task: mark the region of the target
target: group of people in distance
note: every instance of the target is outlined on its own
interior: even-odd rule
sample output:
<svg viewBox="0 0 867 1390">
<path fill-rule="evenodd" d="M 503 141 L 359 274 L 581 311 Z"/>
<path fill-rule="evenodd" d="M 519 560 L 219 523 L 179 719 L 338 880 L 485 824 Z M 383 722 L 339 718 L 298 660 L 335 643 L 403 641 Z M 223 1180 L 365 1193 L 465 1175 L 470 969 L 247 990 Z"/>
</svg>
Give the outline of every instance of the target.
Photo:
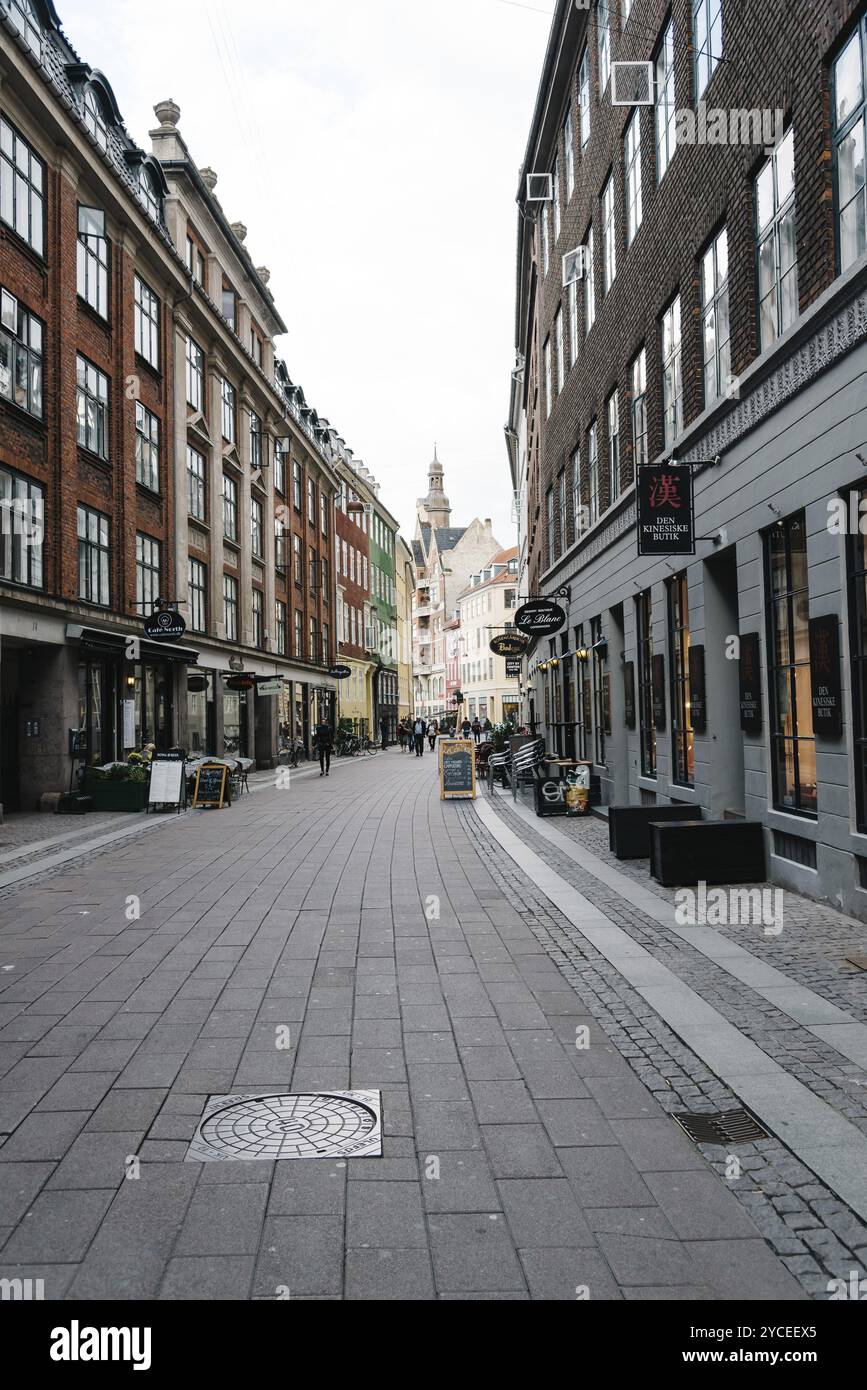
<svg viewBox="0 0 867 1390">
<path fill-rule="evenodd" d="M 456 721 L 445 721 L 441 723 L 435 719 L 428 722 L 420 715 L 414 719 L 406 718 L 398 725 L 398 739 L 401 751 L 415 752 L 416 756 L 422 757 L 424 753 L 424 743 L 426 738 L 432 752 L 435 747 L 438 735 L 459 736 L 465 739 L 473 738 L 477 746 L 481 743 L 483 737 L 488 738 L 494 729 L 488 718 L 482 723 L 478 716 L 472 721 L 465 717 L 459 726 Z"/>
</svg>

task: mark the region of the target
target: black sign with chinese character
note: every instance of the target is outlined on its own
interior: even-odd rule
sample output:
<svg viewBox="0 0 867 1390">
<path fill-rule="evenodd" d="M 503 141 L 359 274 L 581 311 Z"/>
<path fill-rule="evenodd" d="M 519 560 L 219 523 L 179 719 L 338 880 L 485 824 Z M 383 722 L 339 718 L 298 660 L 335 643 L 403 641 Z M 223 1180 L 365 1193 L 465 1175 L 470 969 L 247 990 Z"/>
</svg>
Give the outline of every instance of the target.
<svg viewBox="0 0 867 1390">
<path fill-rule="evenodd" d="M 695 553 L 692 471 L 689 465 L 663 464 L 658 467 L 645 465 L 637 470 L 637 526 L 639 555 L 665 555 L 682 554 L 691 555 Z"/>
<path fill-rule="evenodd" d="M 809 625 L 812 706 L 814 733 L 818 736 L 839 737 L 843 731 L 842 700 L 838 617 L 832 614 L 811 619 Z"/>
<path fill-rule="evenodd" d="M 739 674 L 740 690 L 740 723 L 743 731 L 752 734 L 760 734 L 762 729 L 762 707 L 760 661 L 760 643 L 758 633 L 742 634 L 740 640 Z"/>
<path fill-rule="evenodd" d="M 664 731 L 666 724 L 665 669 L 663 654 L 656 653 L 652 659 L 652 708 L 654 725 L 657 731 Z"/>
<path fill-rule="evenodd" d="M 689 654 L 690 726 L 696 732 L 705 732 L 707 721 L 705 676 L 705 650 L 703 645 L 690 646 Z"/>
</svg>

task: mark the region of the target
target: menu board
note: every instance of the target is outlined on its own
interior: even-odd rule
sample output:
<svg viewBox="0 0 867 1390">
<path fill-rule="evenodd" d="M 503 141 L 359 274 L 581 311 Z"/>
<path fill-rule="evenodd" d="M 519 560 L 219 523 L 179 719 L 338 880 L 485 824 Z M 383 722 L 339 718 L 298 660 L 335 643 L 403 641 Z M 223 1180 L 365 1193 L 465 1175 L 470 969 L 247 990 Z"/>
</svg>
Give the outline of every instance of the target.
<svg viewBox="0 0 867 1390">
<path fill-rule="evenodd" d="M 453 739 L 443 739 L 439 748 L 440 792 L 441 800 L 468 797 L 474 799 L 476 795 L 475 762 L 475 746 L 473 740 Z"/>
<path fill-rule="evenodd" d="M 192 804 L 194 808 L 222 808 L 224 804 L 231 804 L 228 786 L 229 767 L 224 764 L 202 764 L 197 771 Z"/>
<path fill-rule="evenodd" d="M 148 804 L 163 804 L 175 806 L 185 802 L 185 764 L 181 761 L 174 760 L 170 761 L 154 761 L 151 766 Z"/>
</svg>

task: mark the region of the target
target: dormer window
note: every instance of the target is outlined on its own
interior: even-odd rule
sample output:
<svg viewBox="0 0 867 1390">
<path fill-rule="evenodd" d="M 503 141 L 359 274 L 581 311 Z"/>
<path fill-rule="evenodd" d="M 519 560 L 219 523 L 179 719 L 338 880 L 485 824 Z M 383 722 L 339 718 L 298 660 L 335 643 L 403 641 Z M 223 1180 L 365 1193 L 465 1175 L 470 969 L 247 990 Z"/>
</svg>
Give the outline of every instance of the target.
<svg viewBox="0 0 867 1390">
<path fill-rule="evenodd" d="M 153 220 L 157 222 L 161 221 L 161 198 L 157 189 L 153 173 L 147 166 L 143 166 L 140 171 L 139 178 L 139 196 L 145 208 Z"/>
<path fill-rule="evenodd" d="M 41 59 L 42 53 L 42 33 L 40 23 L 34 7 L 30 0 L 11 0 L 7 8 L 10 21 L 35 55 Z"/>
<path fill-rule="evenodd" d="M 101 100 L 94 88 L 90 86 L 85 90 L 84 103 L 84 124 L 101 150 L 106 153 L 108 142 L 108 127 Z"/>
</svg>

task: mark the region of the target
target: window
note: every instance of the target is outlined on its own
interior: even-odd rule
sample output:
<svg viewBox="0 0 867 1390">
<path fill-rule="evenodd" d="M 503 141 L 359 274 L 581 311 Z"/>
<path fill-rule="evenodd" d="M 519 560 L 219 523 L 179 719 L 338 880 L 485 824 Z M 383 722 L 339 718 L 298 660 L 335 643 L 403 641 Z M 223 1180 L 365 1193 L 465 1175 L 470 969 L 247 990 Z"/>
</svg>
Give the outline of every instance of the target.
<svg viewBox="0 0 867 1390">
<path fill-rule="evenodd" d="M 282 496 L 286 496 L 286 456 L 284 452 L 286 446 L 282 440 L 276 440 L 274 448 L 274 482 L 275 490 Z"/>
<path fill-rule="evenodd" d="M 79 296 L 102 318 L 108 319 L 108 241 L 105 234 L 105 213 L 96 208 L 78 207 L 78 261 L 77 272 Z"/>
<path fill-rule="evenodd" d="M 294 634 L 293 655 L 298 659 L 303 659 L 304 654 L 303 649 L 303 616 L 301 611 L 296 609 L 294 615 Z"/>
<path fill-rule="evenodd" d="M 865 165 L 865 127 L 867 123 L 867 106 L 864 99 L 867 86 L 867 19 L 862 17 L 858 27 L 835 62 L 833 72 L 833 110 L 839 271 L 844 271 L 867 250 L 867 169 Z"/>
<path fill-rule="evenodd" d="M 662 332 L 663 396 L 664 422 L 664 447 L 670 450 L 683 427 L 683 401 L 682 394 L 680 298 L 678 295 L 663 317 Z"/>
<path fill-rule="evenodd" d="M 275 536 L 275 566 L 279 571 L 284 572 L 287 564 L 287 545 L 286 540 L 287 534 L 284 522 L 278 514 L 275 518 L 274 526 Z M 285 508 L 279 508 L 278 512 L 284 512 Z"/>
<path fill-rule="evenodd" d="M 314 663 L 318 662 L 319 656 L 319 636 L 318 623 L 316 617 L 310 617 L 309 622 L 309 660 Z"/>
<path fill-rule="evenodd" d="M 556 537 L 554 507 L 554 497 L 553 488 L 549 487 L 546 492 L 546 526 L 547 548 L 547 564 L 550 568 L 556 559 L 555 542 Z"/>
<path fill-rule="evenodd" d="M 203 412 L 204 398 L 204 375 L 205 363 L 204 352 L 192 338 L 186 338 L 186 381 L 187 403 L 198 413 Z"/>
<path fill-rule="evenodd" d="M 624 139 L 624 159 L 626 183 L 626 209 L 627 213 L 626 244 L 630 246 L 642 221 L 643 213 L 641 151 L 640 140 L 640 112 L 635 110 L 627 126 Z"/>
<path fill-rule="evenodd" d="M 107 517 L 85 506 L 78 505 L 77 512 L 78 562 L 78 594 L 81 601 L 108 607 L 110 602 L 109 567 L 109 521 Z"/>
<path fill-rule="evenodd" d="M 547 202 L 542 205 L 540 222 L 541 256 L 542 270 L 543 276 L 548 275 L 550 255 L 550 221 L 549 206 Z"/>
<path fill-rule="evenodd" d="M 259 559 L 264 558 L 263 539 L 263 507 L 261 501 L 253 496 L 250 501 L 251 514 L 251 542 L 252 554 Z"/>
<path fill-rule="evenodd" d="M 255 329 L 251 329 L 250 336 L 250 352 L 256 365 L 261 369 L 263 362 L 263 344 L 261 339 Z"/>
<path fill-rule="evenodd" d="M 619 397 L 616 389 L 609 398 L 607 407 L 608 429 L 608 501 L 610 506 L 616 500 L 620 493 L 620 457 L 619 434 Z"/>
<path fill-rule="evenodd" d="M 154 174 L 147 166 L 143 166 L 140 171 L 138 192 L 140 200 L 151 218 L 157 222 L 161 222 L 161 196 L 157 189 Z"/>
<path fill-rule="evenodd" d="M 571 477 L 573 520 L 573 539 L 577 540 L 587 526 L 587 514 L 581 498 L 581 459 L 580 448 L 573 451 L 571 462 Z"/>
<path fill-rule="evenodd" d="M 275 611 L 275 627 L 276 651 L 279 656 L 288 656 L 288 647 L 287 606 L 285 602 L 277 599 Z"/>
<path fill-rule="evenodd" d="M 632 0 L 621 0 L 621 28 L 624 28 L 630 16 L 632 7 Z"/>
<path fill-rule="evenodd" d="M 186 262 L 189 273 L 199 285 L 203 286 L 205 279 L 205 263 L 204 256 L 192 237 L 188 236 L 186 246 Z"/>
<path fill-rule="evenodd" d="M 36 57 L 42 58 L 42 33 L 37 14 L 31 0 L 10 0 L 8 12 L 8 17 L 14 27 L 25 41 Z"/>
<path fill-rule="evenodd" d="M 656 60 L 655 109 L 656 153 L 656 172 L 657 182 L 661 182 L 676 149 L 676 121 L 673 22 L 669 21 L 663 36 Z"/>
<path fill-rule="evenodd" d="M 200 561 L 190 558 L 188 572 L 190 618 L 191 630 L 201 633 L 206 632 L 206 568 Z"/>
<path fill-rule="evenodd" d="M 545 385 L 545 407 L 546 417 L 550 415 L 553 403 L 552 378 L 552 368 L 551 347 L 550 338 L 546 338 L 543 350 Z"/>
<path fill-rule="evenodd" d="M 314 596 L 318 590 L 320 574 L 319 569 L 318 556 L 316 551 L 313 547 L 309 547 L 308 556 L 309 592 Z"/>
<path fill-rule="evenodd" d="M 609 679 L 604 648 L 602 644 L 602 627 L 601 616 L 591 620 L 591 642 L 593 646 L 593 691 L 596 755 L 596 764 L 604 766 L 606 761 L 606 732 L 610 732 Z"/>
<path fill-rule="evenodd" d="M 805 513 L 800 512 L 773 527 L 766 537 L 766 558 L 768 573 L 769 676 L 771 717 L 771 753 L 773 769 L 774 803 L 778 808 L 817 815 L 816 755 L 813 725 L 809 647 L 809 602 Z"/>
<path fill-rule="evenodd" d="M 867 834 L 867 538 L 859 531 L 849 536 L 847 542 L 848 602 L 852 685 L 853 729 L 853 753 L 855 768 L 857 827 L 859 832 Z M 861 517 L 867 510 L 867 487 L 855 494 Z M 847 501 L 855 500 L 850 496 Z"/>
<path fill-rule="evenodd" d="M 99 369 L 79 355 L 77 361 L 77 443 L 106 461 L 109 456 L 109 392 L 108 379 Z"/>
<path fill-rule="evenodd" d="M 329 629 L 327 624 L 323 624 L 322 628 L 321 657 L 322 664 L 326 666 L 329 664 Z"/>
<path fill-rule="evenodd" d="M 300 587 L 303 587 L 303 567 L 301 538 L 297 534 L 293 534 L 292 540 L 293 544 L 293 576 L 295 584 Z"/>
<path fill-rule="evenodd" d="M 646 396 L 646 356 L 643 347 L 631 365 L 631 403 L 633 458 L 635 471 L 648 462 L 648 446 Z"/>
<path fill-rule="evenodd" d="M 722 0 L 693 0 L 693 43 L 694 55 L 695 101 L 698 103 L 722 55 L 723 49 L 722 8 Z"/>
<path fill-rule="evenodd" d="M 159 445 L 160 423 L 157 417 L 137 401 L 135 405 L 135 444 L 136 480 L 156 493 L 159 489 Z"/>
<path fill-rule="evenodd" d="M 565 376 L 564 340 L 562 307 L 559 307 L 555 319 L 555 332 L 557 359 L 556 371 L 557 389 L 558 394 L 562 392 Z"/>
<path fill-rule="evenodd" d="M 261 590 L 254 588 L 252 592 L 253 645 L 261 650 L 264 646 L 264 596 Z"/>
<path fill-rule="evenodd" d="M 558 506 L 559 528 L 559 553 L 564 553 L 567 547 L 567 497 L 566 476 L 565 469 L 559 474 L 558 485 Z"/>
<path fill-rule="evenodd" d="M 599 87 L 600 97 L 604 95 L 610 77 L 611 65 L 611 48 L 609 0 L 598 0 L 597 11 L 597 28 Z"/>
<path fill-rule="evenodd" d="M 188 494 L 188 511 L 190 516 L 199 520 L 204 520 L 206 516 L 205 469 L 205 460 L 203 455 L 189 445 L 186 450 Z"/>
<path fill-rule="evenodd" d="M 329 533 L 328 520 L 328 500 L 324 491 L 320 493 L 320 527 L 322 536 L 327 538 Z"/>
<path fill-rule="evenodd" d="M 604 269 L 603 292 L 608 294 L 616 274 L 616 230 L 613 175 L 609 175 L 602 193 L 603 247 L 603 265 Z"/>
<path fill-rule="evenodd" d="M 229 327 L 236 332 L 237 322 L 237 298 L 234 289 L 224 282 L 222 290 L 221 303 L 222 314 Z"/>
<path fill-rule="evenodd" d="M 702 259 L 701 270 L 701 310 L 704 389 L 705 406 L 710 404 L 725 393 L 730 372 L 729 312 L 727 235 L 725 227 L 712 242 Z"/>
<path fill-rule="evenodd" d="M 225 538 L 233 542 L 238 542 L 238 485 L 234 479 L 224 473 L 222 481 L 223 523 L 223 534 Z"/>
<path fill-rule="evenodd" d="M 226 640 L 234 642 L 238 640 L 238 581 L 232 576 L 224 573 L 223 580 L 223 603 Z"/>
<path fill-rule="evenodd" d="M 44 493 L 40 485 L 4 467 L 0 467 L 0 565 L 0 579 L 41 589 L 43 583 Z"/>
<path fill-rule="evenodd" d="M 226 379 L 221 379 L 221 423 L 223 440 L 230 445 L 236 444 L 237 397 L 235 388 Z"/>
<path fill-rule="evenodd" d="M 552 208 L 553 230 L 553 240 L 555 249 L 560 236 L 561 226 L 561 213 L 560 198 L 561 190 L 559 157 L 555 160 L 552 172 Z"/>
<path fill-rule="evenodd" d="M 135 310 L 135 350 L 145 361 L 155 369 L 159 369 L 159 338 L 160 318 L 159 299 L 139 277 L 135 275 L 134 282 Z"/>
<path fill-rule="evenodd" d="M 566 179 L 566 194 L 567 204 L 571 200 L 574 190 L 574 129 L 571 104 L 567 110 L 564 126 L 563 136 L 564 142 L 564 159 Z"/>
<path fill-rule="evenodd" d="M 590 97 L 589 56 L 588 51 L 585 47 L 580 64 L 578 82 L 579 92 L 580 136 L 582 149 L 587 145 L 590 134 Z"/>
<path fill-rule="evenodd" d="M 16 298 L 4 289 L 0 291 L 0 395 L 34 416 L 43 417 L 43 326 L 40 320 L 26 310 Z"/>
<path fill-rule="evenodd" d="M 293 460 L 292 467 L 293 489 L 293 503 L 296 510 L 300 512 L 302 507 L 302 469 L 299 461 Z"/>
<path fill-rule="evenodd" d="M 307 486 L 307 507 L 308 521 L 311 526 L 315 526 L 316 522 L 316 485 L 312 479 L 308 479 Z"/>
<path fill-rule="evenodd" d="M 690 787 L 694 785 L 694 735 L 691 725 L 691 712 L 689 682 L 689 666 L 690 636 L 687 574 L 682 573 L 674 577 L 669 587 L 669 658 L 672 688 L 672 714 L 673 782 Z"/>
<path fill-rule="evenodd" d="M 567 291 L 568 328 L 569 338 L 570 364 L 573 368 L 577 360 L 578 348 L 578 305 L 577 282 L 573 280 L 569 285 Z"/>
<path fill-rule="evenodd" d="M 762 352 L 792 325 L 798 314 L 798 279 L 795 222 L 794 149 L 793 128 L 790 128 L 759 173 L 756 180 L 756 217 L 758 249 L 759 307 L 761 347 Z"/>
<path fill-rule="evenodd" d="M 651 593 L 648 589 L 636 598 L 636 608 L 638 664 L 638 694 L 641 772 L 645 777 L 657 777 L 657 765 L 656 730 L 653 715 L 653 645 Z"/>
<path fill-rule="evenodd" d="M 599 486 L 597 425 L 595 421 L 590 427 L 588 433 L 588 523 L 591 525 L 595 524 L 599 517 Z"/>
<path fill-rule="evenodd" d="M 37 254 L 42 255 L 44 244 L 44 164 L 10 124 L 0 115 L 0 219 L 13 229 Z"/>
<path fill-rule="evenodd" d="M 329 566 L 327 558 L 323 557 L 321 561 L 321 576 L 322 594 L 323 602 L 327 605 L 329 602 Z"/>
<path fill-rule="evenodd" d="M 584 325 L 585 337 L 589 332 L 595 321 L 595 276 L 593 230 L 591 225 L 588 231 L 584 246 L 585 250 L 584 261 L 585 265 L 584 288 Z"/>
<path fill-rule="evenodd" d="M 511 589 L 506 589 L 504 593 L 504 606 L 507 611 L 512 610 L 516 608 L 516 597 L 517 591 L 513 588 Z"/>
<path fill-rule="evenodd" d="M 250 463 L 253 470 L 261 469 L 263 461 L 262 420 L 256 412 L 251 410 L 250 415 Z"/>
<path fill-rule="evenodd" d="M 136 600 L 139 615 L 148 616 L 154 612 L 161 596 L 161 563 L 159 542 L 143 534 L 136 534 Z"/>
</svg>

